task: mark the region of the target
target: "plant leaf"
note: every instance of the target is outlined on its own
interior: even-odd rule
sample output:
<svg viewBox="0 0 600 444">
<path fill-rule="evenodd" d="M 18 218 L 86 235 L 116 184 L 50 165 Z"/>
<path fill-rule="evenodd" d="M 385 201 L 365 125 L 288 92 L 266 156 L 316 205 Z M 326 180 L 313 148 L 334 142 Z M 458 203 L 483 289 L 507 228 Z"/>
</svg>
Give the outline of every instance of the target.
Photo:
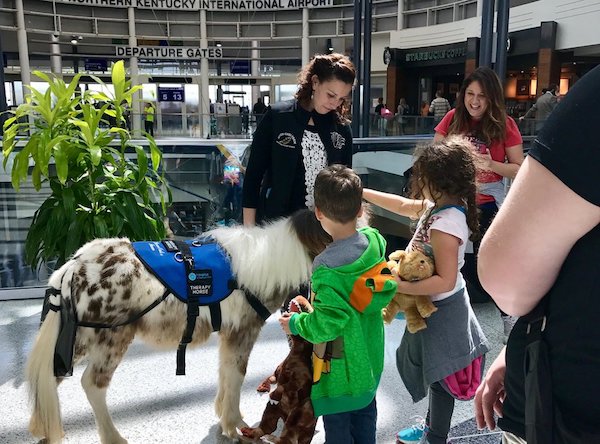
<svg viewBox="0 0 600 444">
<path fill-rule="evenodd" d="M 65 184 L 68 178 L 69 167 L 68 162 L 68 157 L 66 151 L 68 147 L 57 145 L 53 151 L 53 156 L 55 160 L 56 171 L 61 184 Z"/>
<path fill-rule="evenodd" d="M 146 173 L 148 169 L 148 158 L 145 152 L 142 147 L 136 146 L 137 160 L 138 169 L 139 167 L 138 174 L 137 183 L 140 184 L 144 180 Z"/>
</svg>

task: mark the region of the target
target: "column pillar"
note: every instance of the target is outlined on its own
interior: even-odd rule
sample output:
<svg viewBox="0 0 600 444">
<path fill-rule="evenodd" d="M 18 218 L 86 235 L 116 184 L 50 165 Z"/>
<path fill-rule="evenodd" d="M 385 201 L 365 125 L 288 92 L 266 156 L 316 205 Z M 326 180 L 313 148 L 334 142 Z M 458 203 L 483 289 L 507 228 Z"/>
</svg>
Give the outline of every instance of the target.
<svg viewBox="0 0 600 444">
<path fill-rule="evenodd" d="M 310 52 L 309 29 L 309 8 L 303 8 L 302 11 L 302 67 L 309 63 L 310 57 Z"/>
<path fill-rule="evenodd" d="M 62 67 L 61 52 L 59 40 L 59 34 L 54 32 L 51 36 L 51 71 L 54 75 L 58 77 L 62 77 Z"/>
<path fill-rule="evenodd" d="M 496 50 L 495 70 L 503 86 L 504 86 L 506 78 L 507 56 L 508 27 L 509 23 L 510 7 L 509 0 L 498 0 L 497 4 L 498 8 L 496 28 L 497 35 Z"/>
<path fill-rule="evenodd" d="M 206 57 L 200 59 L 200 91 L 201 133 L 203 137 L 210 137 L 210 117 L 209 84 L 209 61 Z M 200 44 L 201 48 L 208 48 L 206 13 L 206 9 L 200 9 Z"/>
<path fill-rule="evenodd" d="M 0 37 L 0 63 L 2 63 L 0 66 L 0 135 L 3 135 L 3 124 L 7 117 L 5 113 L 7 109 L 7 105 L 5 89 L 5 84 L 4 65 L 3 63 L 4 59 L 4 55 L 2 47 L 1 35 Z"/>
<path fill-rule="evenodd" d="M 363 24 L 363 45 L 364 55 L 362 61 L 362 71 L 363 96 L 361 104 L 362 108 L 363 137 L 368 137 L 370 125 L 371 97 L 371 62 L 372 40 L 371 32 L 372 30 L 372 5 L 370 1 L 365 1 L 362 3 L 363 9 L 363 15 L 364 19 Z"/>
<path fill-rule="evenodd" d="M 17 19 L 17 34 L 19 58 L 20 68 L 21 72 L 22 90 L 24 100 L 27 95 L 30 94 L 28 87 L 31 83 L 30 67 L 28 55 L 27 33 L 25 26 L 24 13 L 23 0 L 15 0 Z M 33 127 L 33 116 L 29 114 L 29 124 Z"/>
<path fill-rule="evenodd" d="M 557 21 L 541 22 L 540 37 L 540 42 L 538 54 L 537 77 L 537 86 L 536 97 L 543 88 L 547 88 L 551 84 L 560 85 L 560 79 L 561 65 L 559 55 L 555 49 L 557 30 Z"/>
<path fill-rule="evenodd" d="M 476 16 L 481 18 L 482 14 L 484 0 L 479 0 L 477 1 L 477 5 Z"/>
<path fill-rule="evenodd" d="M 390 110 L 395 113 L 400 99 L 402 97 L 407 98 L 407 89 L 405 76 L 401 66 L 399 66 L 395 49 L 390 48 L 389 50 L 391 55 L 390 61 L 387 68 L 387 81 L 385 102 Z"/>
<path fill-rule="evenodd" d="M 258 77 L 260 77 L 260 60 L 259 41 L 252 41 L 251 60 L 251 76 L 257 79 L 257 83 L 251 86 L 251 94 L 250 113 L 252 110 L 252 106 L 257 100 L 260 96 L 260 86 L 258 83 Z"/>
<path fill-rule="evenodd" d="M 143 97 L 141 89 L 132 96 L 132 109 L 130 117 L 131 128 L 132 128 L 134 137 L 140 137 L 142 127 L 141 123 L 142 117 L 141 118 L 142 111 L 141 102 Z M 137 46 L 137 42 L 135 20 L 135 9 L 132 7 L 128 7 L 128 19 L 129 41 L 129 46 L 133 47 Z M 129 62 L 129 66 L 131 85 L 134 86 L 139 84 L 138 58 L 135 56 L 130 58 Z"/>
<path fill-rule="evenodd" d="M 464 78 L 468 77 L 470 74 L 474 72 L 478 65 L 478 61 L 480 46 L 480 38 L 476 37 L 467 38 L 466 49 L 465 61 L 464 72 Z"/>
<path fill-rule="evenodd" d="M 486 66 L 491 68 L 492 64 L 492 47 L 493 41 L 494 19 L 494 14 L 495 0 L 485 0 L 482 8 L 481 31 L 481 45 L 479 57 L 479 66 Z"/>
<path fill-rule="evenodd" d="M 404 16 L 403 18 L 404 10 L 404 1 L 398 1 L 397 18 L 397 30 L 401 30 L 404 29 Z"/>
<path fill-rule="evenodd" d="M 361 101 L 362 96 L 361 92 L 362 78 L 362 15 L 363 9 L 362 4 L 362 0 L 354 0 L 354 15 L 353 19 L 354 27 L 353 45 L 352 56 L 352 61 L 355 67 L 356 75 L 355 87 L 352 96 L 352 133 L 355 138 L 363 136 L 361 113 L 362 108 Z"/>
</svg>

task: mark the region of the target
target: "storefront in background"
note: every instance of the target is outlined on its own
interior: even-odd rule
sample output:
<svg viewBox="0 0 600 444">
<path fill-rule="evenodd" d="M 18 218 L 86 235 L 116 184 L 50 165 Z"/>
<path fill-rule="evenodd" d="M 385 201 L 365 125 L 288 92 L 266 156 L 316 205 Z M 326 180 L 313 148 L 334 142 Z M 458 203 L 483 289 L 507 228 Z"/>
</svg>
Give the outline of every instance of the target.
<svg viewBox="0 0 600 444">
<path fill-rule="evenodd" d="M 559 85 L 561 94 L 565 94 L 572 85 L 584 74 L 600 62 L 599 57 L 577 57 L 570 51 L 556 51 L 555 47 L 558 24 L 554 22 L 542 22 L 540 27 L 510 33 L 507 43 L 507 73 L 504 82 L 506 104 L 509 114 L 516 117 L 524 114 L 548 85 L 555 84 Z M 480 38 L 474 37 L 458 43 L 437 46 L 406 49 L 387 48 L 383 59 L 388 63 L 387 74 L 387 91 L 386 102 L 389 108 L 396 107 L 401 98 L 406 98 L 411 114 L 418 114 L 423 103 L 430 103 L 438 90 L 454 106 L 457 94 L 466 75 L 470 74 L 478 65 Z"/>
</svg>

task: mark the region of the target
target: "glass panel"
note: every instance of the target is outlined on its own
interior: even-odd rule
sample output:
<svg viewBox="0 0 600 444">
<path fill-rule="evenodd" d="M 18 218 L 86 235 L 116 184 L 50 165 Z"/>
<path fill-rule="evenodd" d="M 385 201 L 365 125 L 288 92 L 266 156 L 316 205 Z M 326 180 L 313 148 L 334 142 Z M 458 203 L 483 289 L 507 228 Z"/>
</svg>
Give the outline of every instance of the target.
<svg viewBox="0 0 600 444">
<path fill-rule="evenodd" d="M 275 85 L 275 96 L 274 101 L 281 101 L 288 100 L 293 98 L 299 86 L 295 84 L 285 84 L 283 85 Z"/>
<path fill-rule="evenodd" d="M 5 94 L 7 107 L 11 107 L 15 104 L 15 100 L 13 92 L 13 83 L 11 82 L 5 82 Z"/>
<path fill-rule="evenodd" d="M 143 84 L 142 87 L 142 100 L 147 101 L 155 101 L 157 96 L 156 84 Z"/>
<path fill-rule="evenodd" d="M 169 225 L 175 236 L 179 238 L 191 238 L 217 225 L 241 222 L 241 185 L 239 173 L 226 168 L 226 157 L 231 156 L 240 158 L 250 142 L 223 142 L 220 150 L 213 142 L 191 142 L 187 139 L 176 142 L 162 141 L 158 138 L 157 142 L 164 152 L 164 169 L 173 188 L 173 204 L 168 213 Z M 38 287 L 45 286 L 50 274 L 55 267 L 54 263 L 46 264 L 38 270 L 33 270 L 24 262 L 24 244 L 34 213 L 50 194 L 48 188 L 44 187 L 40 192 L 36 192 L 30 182 L 23 184 L 19 192 L 15 192 L 10 182 L 10 175 L 4 173 L 0 178 L 0 288 L 4 290 L 28 287 Z M 18 291 L 0 291 L 0 300 L 19 298 L 25 293 Z M 228 183 L 224 176 L 226 171 L 229 179 L 239 180 L 236 184 Z M 10 172 L 14 153 L 9 160 L 7 167 Z M 43 296 L 43 291 L 38 291 L 36 295 Z M 239 178 L 234 178 L 236 172 Z"/>
<path fill-rule="evenodd" d="M 427 26 L 427 13 L 423 12 L 424 13 L 414 14 L 410 14 L 405 16 L 405 23 L 407 28 L 415 28 L 420 27 Z"/>
</svg>

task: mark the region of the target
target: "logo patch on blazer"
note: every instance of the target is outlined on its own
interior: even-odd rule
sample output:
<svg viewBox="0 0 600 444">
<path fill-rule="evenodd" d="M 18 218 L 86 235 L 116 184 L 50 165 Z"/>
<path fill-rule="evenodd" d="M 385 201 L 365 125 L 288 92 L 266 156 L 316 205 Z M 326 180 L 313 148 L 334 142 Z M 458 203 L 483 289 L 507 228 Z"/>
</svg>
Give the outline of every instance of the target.
<svg viewBox="0 0 600 444">
<path fill-rule="evenodd" d="M 341 150 L 345 145 L 346 141 L 344 137 L 340 134 L 337 132 L 332 132 L 331 135 L 332 142 L 335 149 Z"/>
<path fill-rule="evenodd" d="M 285 133 L 281 133 L 277 136 L 276 143 L 283 147 L 288 148 L 295 148 L 296 146 L 296 139 L 294 135 L 288 132 L 283 132 Z"/>
</svg>

